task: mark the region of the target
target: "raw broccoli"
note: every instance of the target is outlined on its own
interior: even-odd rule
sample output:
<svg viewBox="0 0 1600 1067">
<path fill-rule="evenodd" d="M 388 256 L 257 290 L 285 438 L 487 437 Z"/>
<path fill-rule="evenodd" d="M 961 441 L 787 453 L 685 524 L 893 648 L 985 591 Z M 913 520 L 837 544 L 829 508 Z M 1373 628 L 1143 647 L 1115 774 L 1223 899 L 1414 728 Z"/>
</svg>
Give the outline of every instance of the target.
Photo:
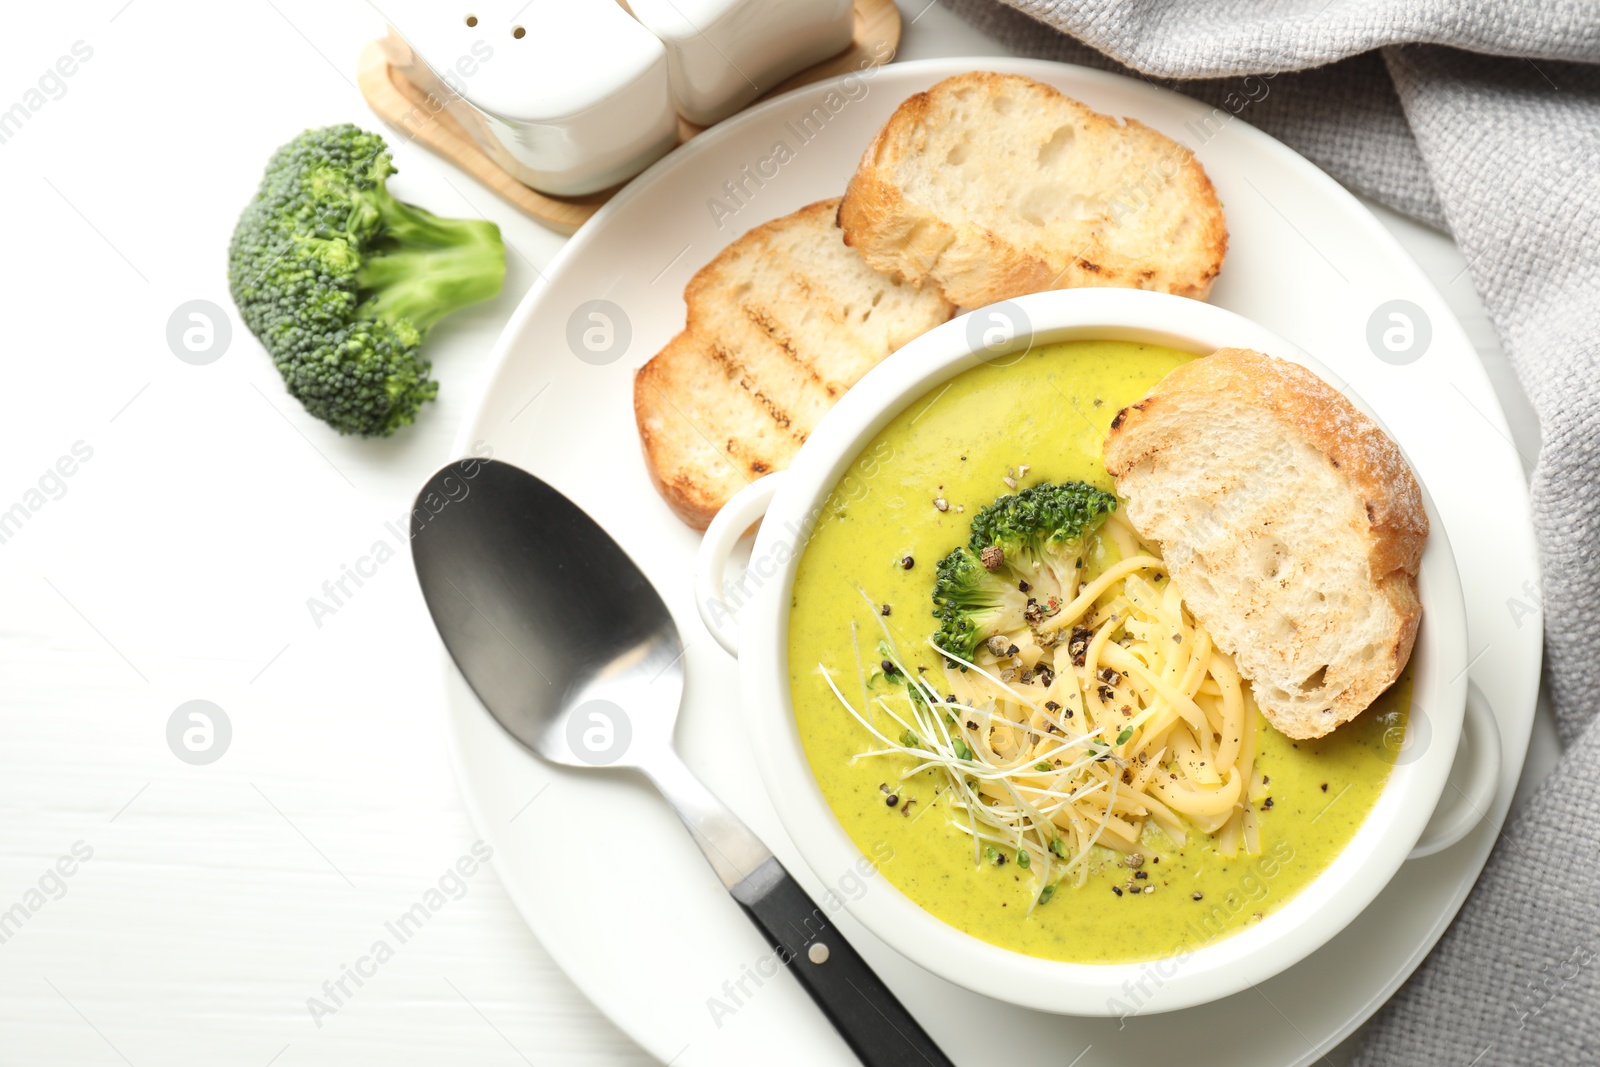
<svg viewBox="0 0 1600 1067">
<path fill-rule="evenodd" d="M 1115 496 L 1082 482 L 1044 483 L 997 499 L 973 516 L 969 544 L 954 550 L 938 563 L 933 596 L 934 614 L 940 625 L 934 641 L 945 651 L 971 661 L 980 645 L 992 637 L 1038 627 L 1076 587 L 1086 539 L 1116 506 Z"/>
<path fill-rule="evenodd" d="M 1082 481 L 1040 484 L 1000 498 L 979 511 L 972 520 L 969 547 L 981 560 L 986 549 L 999 548 L 1005 567 L 1036 590 L 1035 596 L 1041 603 L 1068 595 L 1076 588 L 1087 535 L 1097 529 L 1116 505 L 1116 497 Z"/>
<path fill-rule="evenodd" d="M 1020 590 L 1013 579 L 990 573 L 970 549 L 958 546 L 937 564 L 934 595 L 934 614 L 940 625 L 935 641 L 940 649 L 969 661 L 974 658 L 979 644 L 995 634 L 1012 632 L 1025 628 L 1028 596 Z"/>
<path fill-rule="evenodd" d="M 421 404 L 436 397 L 438 387 L 418 350 L 431 327 L 455 309 L 497 295 L 504 279 L 504 250 L 498 227 L 493 222 L 442 218 L 395 199 L 386 189 L 386 178 L 395 171 L 384 138 L 347 124 L 306 131 L 278 150 L 269 161 L 259 189 L 237 224 L 229 249 L 229 287 L 246 325 L 264 345 L 293 395 L 313 414 L 341 432 L 383 437 L 412 422 Z"/>
</svg>

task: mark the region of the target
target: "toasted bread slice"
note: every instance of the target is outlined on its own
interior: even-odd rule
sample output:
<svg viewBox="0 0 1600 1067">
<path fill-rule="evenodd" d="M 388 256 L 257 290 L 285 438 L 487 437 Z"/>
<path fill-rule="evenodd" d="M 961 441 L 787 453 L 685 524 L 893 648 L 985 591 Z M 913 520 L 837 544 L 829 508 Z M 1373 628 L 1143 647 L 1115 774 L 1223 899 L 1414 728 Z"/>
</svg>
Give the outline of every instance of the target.
<svg viewBox="0 0 1600 1067">
<path fill-rule="evenodd" d="M 847 240 L 875 269 L 937 288 L 956 304 L 970 308 L 1049 289 L 1094 286 L 1137 288 L 1205 299 L 1226 255 L 1227 231 L 1220 203 L 1204 170 L 1187 148 L 1136 121 L 1119 122 L 1025 76 L 975 72 L 953 76 L 903 102 L 867 148 L 840 207 L 839 221 Z"/>
<path fill-rule="evenodd" d="M 645 458 L 655 485 L 677 516 L 702 529 L 734 492 L 763 474 L 783 468 L 838 397 L 895 349 L 951 317 L 955 308 L 933 290 L 922 290 L 876 273 L 845 245 L 835 222 L 837 198 L 814 204 L 756 228 L 733 243 L 697 273 L 686 288 L 687 327 L 635 375 L 634 406 Z"/>
<path fill-rule="evenodd" d="M 1337 391 L 1300 366 L 1245 349 L 1224 349 L 1171 371 L 1144 399 L 1117 414 L 1103 451 L 1134 528 L 1159 547 L 1192 615 L 1235 660 L 1265 716 L 1281 733 L 1296 739 L 1321 737 L 1362 711 L 1397 678 L 1409 659 L 1421 614 L 1416 578 L 1429 526 L 1416 477 L 1392 439 Z"/>
</svg>

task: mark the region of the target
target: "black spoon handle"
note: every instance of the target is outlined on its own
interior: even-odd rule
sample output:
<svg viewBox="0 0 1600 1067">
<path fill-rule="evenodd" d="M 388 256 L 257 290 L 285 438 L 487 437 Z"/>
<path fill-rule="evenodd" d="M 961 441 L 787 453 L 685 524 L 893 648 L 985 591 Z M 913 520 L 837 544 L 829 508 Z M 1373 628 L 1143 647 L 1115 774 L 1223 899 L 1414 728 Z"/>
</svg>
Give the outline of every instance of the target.
<svg viewBox="0 0 1600 1067">
<path fill-rule="evenodd" d="M 951 1062 L 830 921 L 824 910 L 812 901 L 776 858 L 769 858 L 754 872 L 732 888 L 733 896 L 866 1067 L 953 1067 Z"/>
</svg>

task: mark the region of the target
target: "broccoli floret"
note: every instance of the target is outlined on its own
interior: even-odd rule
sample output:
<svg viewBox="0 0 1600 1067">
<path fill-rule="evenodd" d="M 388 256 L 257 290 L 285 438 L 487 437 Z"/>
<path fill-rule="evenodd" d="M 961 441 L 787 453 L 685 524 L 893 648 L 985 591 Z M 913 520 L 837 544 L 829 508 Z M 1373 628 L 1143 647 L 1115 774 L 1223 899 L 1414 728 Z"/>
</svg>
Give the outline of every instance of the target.
<svg viewBox="0 0 1600 1067">
<path fill-rule="evenodd" d="M 294 397 L 341 433 L 382 436 L 412 422 L 421 404 L 436 397 L 438 387 L 418 350 L 431 327 L 453 310 L 497 295 L 504 279 L 504 249 L 498 226 L 485 220 L 445 219 L 395 199 L 386 189 L 386 178 L 395 171 L 383 137 L 347 124 L 307 131 L 276 151 L 268 163 L 260 187 L 235 228 L 229 251 L 229 287 L 245 323 L 266 348 Z"/>
<path fill-rule="evenodd" d="M 1027 595 L 1020 591 L 1015 582 L 988 572 L 973 551 L 959 546 L 937 564 L 934 594 L 934 614 L 940 625 L 935 641 L 940 649 L 970 661 L 974 658 L 979 644 L 993 635 L 1020 630 L 1026 627 Z"/>
<path fill-rule="evenodd" d="M 1036 588 L 1035 598 L 1044 604 L 1050 597 L 1062 597 L 1076 588 L 1087 536 L 1099 527 L 1116 507 L 1116 497 L 1084 482 L 1043 483 L 1000 498 L 979 511 L 971 522 L 970 550 L 980 557 L 986 548 L 1000 548 L 1005 566 L 1017 579 Z"/>
<path fill-rule="evenodd" d="M 1038 627 L 1076 587 L 1086 540 L 1116 506 L 1115 496 L 1082 482 L 1044 483 L 998 499 L 978 512 L 972 520 L 969 544 L 954 550 L 938 563 L 933 600 L 939 630 L 934 640 L 946 652 L 972 661 L 980 645 L 992 637 Z"/>
</svg>

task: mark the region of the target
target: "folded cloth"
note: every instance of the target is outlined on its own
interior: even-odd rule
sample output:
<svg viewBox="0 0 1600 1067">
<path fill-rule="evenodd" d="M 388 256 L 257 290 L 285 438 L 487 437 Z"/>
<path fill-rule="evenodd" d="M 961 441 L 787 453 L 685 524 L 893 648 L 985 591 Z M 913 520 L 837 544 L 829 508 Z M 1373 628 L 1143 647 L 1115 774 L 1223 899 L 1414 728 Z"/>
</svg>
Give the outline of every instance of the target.
<svg viewBox="0 0 1600 1067">
<path fill-rule="evenodd" d="M 1358 1062 L 1365 1067 L 1407 1064 L 1600 1064 L 1600 723 L 1593 720 L 1600 703 L 1600 65 L 1600 2 L 1458 4 L 1445 0 L 1349 0 L 1339 3 L 1226 0 L 1201 5 L 1169 0 L 981 0 L 943 1 L 1018 54 L 1067 60 L 1156 80 L 1234 113 L 1291 145 L 1350 187 L 1452 233 L 1540 421 L 1543 443 L 1532 478 L 1532 513 L 1542 556 L 1547 678 L 1565 751 L 1556 772 L 1503 834 L 1467 904 L 1427 961 L 1367 1027 Z"/>
</svg>

